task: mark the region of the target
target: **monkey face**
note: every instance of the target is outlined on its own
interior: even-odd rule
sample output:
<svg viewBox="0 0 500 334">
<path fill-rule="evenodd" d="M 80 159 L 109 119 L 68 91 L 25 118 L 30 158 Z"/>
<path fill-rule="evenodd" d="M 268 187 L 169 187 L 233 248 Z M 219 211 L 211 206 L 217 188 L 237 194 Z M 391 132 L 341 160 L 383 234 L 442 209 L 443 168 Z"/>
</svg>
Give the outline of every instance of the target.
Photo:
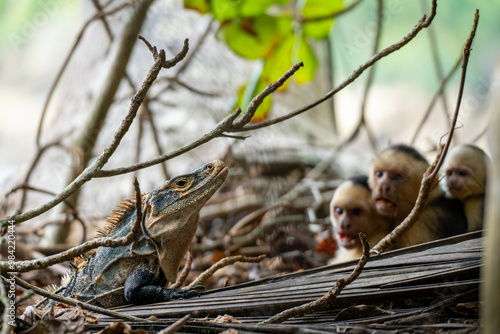
<svg viewBox="0 0 500 334">
<path fill-rule="evenodd" d="M 360 231 L 369 236 L 373 231 L 379 227 L 379 220 L 372 218 L 375 211 L 371 197 L 370 191 L 366 188 L 348 181 L 340 186 L 337 190 L 331 202 L 330 211 L 330 218 L 334 228 L 336 240 L 341 247 L 348 249 L 356 248 L 361 246 L 358 234 Z"/>
<path fill-rule="evenodd" d="M 384 217 L 389 218 L 394 218 L 399 222 L 407 216 L 411 210 L 417 198 L 422 176 L 428 166 L 425 161 L 418 161 L 404 152 L 394 151 L 389 150 L 380 155 L 373 164 L 369 178 L 369 183 L 372 190 L 372 196 L 377 212 Z"/>
<path fill-rule="evenodd" d="M 446 185 L 448 194 L 452 198 L 463 198 L 467 196 L 468 191 L 473 185 L 471 171 L 463 168 L 448 168 L 446 171 Z"/>
<path fill-rule="evenodd" d="M 373 173 L 374 186 L 372 192 L 372 198 L 375 204 L 377 211 L 383 216 L 388 217 L 392 217 L 396 215 L 398 209 L 398 205 L 400 201 L 400 196 L 402 185 L 404 181 L 404 176 L 400 173 L 392 171 L 382 170 L 374 170 Z"/>
<path fill-rule="evenodd" d="M 450 151 L 445 161 L 443 168 L 445 171 L 446 183 L 441 186 L 449 198 L 464 199 L 471 196 L 480 195 L 484 195 L 486 179 L 486 167 L 488 163 L 488 158 L 484 152 L 478 148 L 468 145 L 456 147 Z"/>
</svg>

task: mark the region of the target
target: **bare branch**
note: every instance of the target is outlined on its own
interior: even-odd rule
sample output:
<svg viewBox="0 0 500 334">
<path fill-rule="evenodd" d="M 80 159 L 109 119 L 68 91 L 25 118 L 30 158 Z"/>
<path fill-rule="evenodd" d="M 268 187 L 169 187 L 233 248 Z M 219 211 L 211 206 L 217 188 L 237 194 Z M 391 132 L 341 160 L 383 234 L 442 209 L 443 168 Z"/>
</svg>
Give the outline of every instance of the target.
<svg viewBox="0 0 500 334">
<path fill-rule="evenodd" d="M 462 62 L 462 55 L 460 55 L 456 62 L 445 78 L 441 82 L 440 86 L 438 90 L 432 99 L 421 121 L 417 127 L 412 139 L 410 143 L 414 144 L 422 128 L 429 116 L 433 108 L 439 97 L 443 96 L 445 87 L 455 72 L 459 67 Z"/>
<path fill-rule="evenodd" d="M 470 54 L 472 42 L 474 38 L 478 23 L 479 17 L 479 13 L 477 9 L 474 16 L 474 23 L 470 35 L 465 44 L 463 53 L 461 78 L 455 111 L 452 119 L 448 137 L 445 145 L 441 146 L 434 161 L 424 174 L 418 196 L 414 207 L 406 219 L 402 222 L 389 234 L 380 241 L 372 250 L 372 254 L 379 254 L 391 246 L 402 235 L 416 223 L 420 216 L 436 178 L 451 143 L 459 112 L 464 89 L 467 66 Z"/>
<path fill-rule="evenodd" d="M 424 15 L 410 33 L 401 40 L 377 53 L 367 61 L 356 69 L 350 76 L 334 89 L 329 92 L 323 97 L 305 106 L 280 117 L 265 121 L 258 124 L 247 125 L 239 131 L 253 130 L 265 127 L 282 122 L 298 115 L 313 108 L 318 105 L 327 100 L 350 84 L 355 80 L 366 70 L 382 58 L 398 50 L 407 44 L 424 28 L 428 27 L 435 16 L 437 4 L 435 0 L 433 0 L 432 10 L 428 18 Z"/>
<path fill-rule="evenodd" d="M 198 278 L 188 285 L 188 288 L 198 285 L 203 285 L 205 281 L 213 275 L 217 271 L 224 267 L 228 266 L 237 262 L 242 262 L 257 263 L 263 260 L 267 255 L 263 255 L 256 257 L 247 257 L 240 255 L 236 256 L 228 257 L 222 259 L 213 265 L 208 269 L 197 277 Z"/>
<path fill-rule="evenodd" d="M 147 320 L 140 318 L 120 313 L 120 312 L 110 310 L 89 304 L 80 302 L 74 299 L 65 297 L 54 293 L 49 292 L 45 290 L 32 285 L 18 277 L 10 275 L 11 278 L 14 278 L 17 284 L 25 289 L 32 290 L 37 294 L 48 298 L 53 299 L 59 302 L 73 306 L 78 306 L 84 309 L 101 314 L 103 314 L 115 318 L 122 319 L 128 321 L 135 321 L 142 322 Z"/>
<path fill-rule="evenodd" d="M 76 49 L 88 27 L 92 22 L 96 20 L 115 13 L 127 7 L 131 6 L 135 2 L 126 2 L 106 12 L 99 12 L 95 14 L 85 22 L 83 26 L 80 30 L 72 48 L 66 58 L 49 90 L 48 96 L 42 109 L 41 117 L 40 119 L 36 137 L 36 143 L 38 148 L 41 148 L 40 138 L 44 120 L 47 112 L 50 101 L 59 82 L 65 70 L 76 50 Z"/>
<path fill-rule="evenodd" d="M 178 63 L 185 58 L 189 50 L 189 39 L 186 38 L 184 41 L 182 50 L 174 57 L 168 60 L 167 60 L 163 62 L 162 66 L 167 69 L 173 67 Z"/>
<path fill-rule="evenodd" d="M 360 113 L 360 119 L 356 127 L 351 135 L 345 140 L 350 143 L 359 133 L 362 127 L 364 126 L 368 136 L 369 142 L 373 151 L 377 152 L 376 142 L 373 134 L 370 128 L 367 123 L 366 118 L 366 106 L 370 92 L 370 88 L 373 82 L 375 74 L 375 70 L 376 66 L 374 65 L 370 67 L 368 73 L 368 77 L 365 84 L 363 98 Z M 377 29 L 374 42 L 373 48 L 373 54 L 377 53 L 379 49 L 382 31 L 383 0 L 378 0 L 377 23 Z"/>
<path fill-rule="evenodd" d="M 346 13 L 355 8 L 361 1 L 362 0 L 356 0 L 348 6 L 337 12 L 330 14 L 322 16 L 307 18 L 302 17 L 298 18 L 299 23 L 303 23 L 302 24 L 310 22 L 316 22 L 331 19 L 337 17 Z"/>
<path fill-rule="evenodd" d="M 281 323 L 292 317 L 299 316 L 331 308 L 336 298 L 343 289 L 343 288 L 351 283 L 359 276 L 368 260 L 370 256 L 369 245 L 366 236 L 360 232 L 359 235 L 363 248 L 363 253 L 355 268 L 347 278 L 341 278 L 336 282 L 335 287 L 331 289 L 322 297 L 312 302 L 288 309 L 266 320 L 259 323 L 260 324 L 266 324 Z"/>
<path fill-rule="evenodd" d="M 158 334 L 164 334 L 177 333 L 187 322 L 191 317 L 191 316 L 189 313 L 182 318 L 178 320 L 171 325 L 157 333 Z"/>
<path fill-rule="evenodd" d="M 132 99 L 129 111 L 116 133 L 111 143 L 98 158 L 77 177 L 60 193 L 52 200 L 42 205 L 37 208 L 24 213 L 0 220 L 3 227 L 9 224 L 9 220 L 14 220 L 14 224 L 18 224 L 22 222 L 37 216 L 49 210 L 74 193 L 85 183 L 98 175 L 101 170 L 115 151 L 122 139 L 129 129 L 135 117 L 140 106 L 144 100 L 149 89 L 157 77 L 162 68 L 162 66 L 165 62 L 165 50 L 160 50 L 159 54 L 142 85 Z"/>
<path fill-rule="evenodd" d="M 303 63 L 300 62 L 296 64 L 281 77 L 275 82 L 270 84 L 261 92 L 251 100 L 249 104 L 246 112 L 242 115 L 240 119 L 234 122 L 232 130 L 236 129 L 241 128 L 250 122 L 255 113 L 257 109 L 266 97 L 277 90 L 280 87 L 301 67 L 303 67 Z"/>
<path fill-rule="evenodd" d="M 106 247 L 117 247 L 127 245 L 134 241 L 139 230 L 143 214 L 141 206 L 142 204 L 142 199 L 137 179 L 134 179 L 134 184 L 136 196 L 136 219 L 130 232 L 126 236 L 117 238 L 109 237 L 104 237 L 91 240 L 83 244 L 54 255 L 39 259 L 13 262 L 4 261 L 0 261 L 0 272 L 25 272 L 37 269 L 42 269 L 58 263 L 72 259 L 92 249 L 103 246 Z"/>
</svg>

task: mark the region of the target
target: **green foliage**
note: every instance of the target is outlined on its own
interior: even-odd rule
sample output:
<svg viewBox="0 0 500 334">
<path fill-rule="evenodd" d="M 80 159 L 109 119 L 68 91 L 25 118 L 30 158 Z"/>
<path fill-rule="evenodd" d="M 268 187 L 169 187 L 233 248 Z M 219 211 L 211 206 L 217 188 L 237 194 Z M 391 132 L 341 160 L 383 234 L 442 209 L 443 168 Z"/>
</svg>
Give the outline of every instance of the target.
<svg viewBox="0 0 500 334">
<path fill-rule="evenodd" d="M 311 43 L 315 40 L 327 39 L 334 21 L 331 15 L 341 10 L 343 0 L 300 0 L 296 1 L 284 0 L 184 0 L 185 7 L 196 10 L 202 14 L 211 13 L 220 24 L 217 36 L 219 40 L 223 41 L 238 55 L 245 58 L 255 60 L 262 59 L 262 66 L 258 67 L 260 73 L 249 80 L 245 86 L 238 90 L 237 106 L 245 109 L 252 98 L 269 84 L 275 81 L 285 73 L 295 63 L 301 60 L 304 64 L 304 68 L 297 72 L 294 77 L 296 83 L 304 83 L 313 80 L 318 63 Z M 253 121 L 260 121 L 266 118 L 271 108 L 271 99 L 269 96 L 258 109 Z M 286 83 L 280 90 L 286 89 Z M 310 19 L 322 18 L 318 20 Z"/>
</svg>

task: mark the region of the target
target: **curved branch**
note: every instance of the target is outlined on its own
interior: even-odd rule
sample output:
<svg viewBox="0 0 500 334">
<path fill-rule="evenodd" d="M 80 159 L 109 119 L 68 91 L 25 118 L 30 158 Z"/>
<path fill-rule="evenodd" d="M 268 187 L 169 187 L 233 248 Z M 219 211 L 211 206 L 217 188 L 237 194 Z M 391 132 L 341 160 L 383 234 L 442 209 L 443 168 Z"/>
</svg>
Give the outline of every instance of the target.
<svg viewBox="0 0 500 334">
<path fill-rule="evenodd" d="M 133 5 L 133 2 L 127 2 L 122 4 L 117 7 L 106 12 L 99 11 L 86 21 L 80 30 L 76 39 L 69 53 L 66 58 L 49 90 L 49 92 L 43 107 L 39 124 L 37 131 L 36 140 L 37 147 L 40 149 L 41 147 L 40 138 L 44 120 L 52 97 L 57 86 L 63 74 L 83 36 L 89 25 L 94 21 L 102 18 L 106 16 L 111 15 L 127 7 Z"/>
<path fill-rule="evenodd" d="M 474 38 L 478 23 L 479 17 L 479 11 L 476 9 L 472 30 L 464 46 L 462 65 L 462 71 L 458 95 L 456 105 L 447 140 L 445 144 L 441 146 L 435 159 L 431 166 L 427 169 L 423 176 L 417 200 L 414 207 L 408 216 L 389 234 L 380 241 L 370 252 L 377 254 L 381 253 L 395 243 L 397 239 L 412 227 L 418 220 L 422 212 L 437 175 L 446 155 L 452 139 L 459 112 L 465 84 L 466 72 L 471 49 L 472 42 Z"/>
<path fill-rule="evenodd" d="M 138 321 L 142 322 L 147 320 L 125 314 L 115 311 L 110 310 L 93 305 L 81 302 L 71 298 L 64 297 L 60 295 L 53 293 L 47 291 L 38 287 L 32 285 L 18 277 L 11 275 L 9 276 L 15 280 L 16 284 L 26 289 L 34 291 L 35 293 L 47 298 L 50 298 L 62 303 L 74 306 L 78 306 L 84 309 L 101 314 L 103 314 L 115 318 L 131 321 Z"/>
<path fill-rule="evenodd" d="M 140 223 L 143 214 L 141 206 L 142 204 L 142 199 L 137 179 L 134 179 L 135 194 L 136 200 L 136 219 L 130 232 L 125 236 L 116 238 L 110 237 L 104 237 L 91 240 L 81 245 L 69 249 L 58 254 L 39 259 L 13 262 L 4 261 L 0 261 L 0 271 L 4 273 L 7 272 L 25 272 L 37 269 L 42 269 L 64 261 L 70 260 L 88 251 L 102 246 L 107 247 L 114 247 L 125 246 L 133 242 L 140 228 Z"/>
<path fill-rule="evenodd" d="M 435 16 L 437 4 L 435 0 L 433 0 L 431 12 L 428 17 L 424 15 L 410 33 L 401 40 L 377 53 L 363 64 L 359 66 L 350 76 L 339 85 L 324 96 L 308 105 L 298 109 L 280 117 L 265 121 L 261 123 L 248 125 L 237 131 L 242 131 L 253 130 L 265 127 L 282 122 L 307 111 L 327 100 L 350 84 L 362 74 L 366 70 L 382 58 L 398 50 L 410 42 L 424 28 L 428 27 L 431 23 Z"/>
<path fill-rule="evenodd" d="M 320 298 L 309 303 L 288 309 L 266 320 L 258 323 L 262 325 L 266 324 L 281 323 L 294 316 L 300 316 L 309 313 L 311 313 L 331 308 L 333 303 L 336 298 L 344 288 L 355 280 L 359 276 L 368 260 L 370 256 L 369 249 L 369 245 L 366 236 L 360 232 L 359 235 L 363 248 L 363 253 L 357 265 L 348 277 L 338 279 L 334 287 L 328 291 L 325 295 Z"/>
<path fill-rule="evenodd" d="M 18 224 L 22 222 L 37 216 L 49 210 L 67 198 L 74 193 L 85 183 L 95 177 L 101 170 L 116 150 L 122 139 L 129 129 L 149 89 L 158 76 L 165 62 L 165 50 L 160 50 L 145 80 L 137 92 L 132 99 L 128 114 L 123 120 L 119 128 L 115 134 L 110 145 L 104 151 L 101 155 L 52 200 L 30 211 L 7 218 L 1 219 L 0 222 L 3 226 L 7 226 L 10 220 L 14 220 L 14 224 Z"/>
</svg>

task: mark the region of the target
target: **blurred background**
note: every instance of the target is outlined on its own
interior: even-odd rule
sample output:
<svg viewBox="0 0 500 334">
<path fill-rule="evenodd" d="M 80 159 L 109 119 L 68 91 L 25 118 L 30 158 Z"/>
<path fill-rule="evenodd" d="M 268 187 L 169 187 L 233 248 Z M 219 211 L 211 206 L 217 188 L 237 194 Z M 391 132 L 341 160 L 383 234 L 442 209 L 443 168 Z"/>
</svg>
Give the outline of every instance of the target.
<svg viewBox="0 0 500 334">
<path fill-rule="evenodd" d="M 271 64 L 254 55 L 248 59 L 237 55 L 259 50 L 259 44 L 235 45 L 239 38 L 231 39 L 232 18 L 225 12 L 202 14 L 204 1 L 155 0 L 149 9 L 140 33 L 152 44 L 165 49 L 168 57 L 173 57 L 182 47 L 183 40 L 189 37 L 191 50 L 186 64 L 164 71 L 150 92 L 148 108 L 141 112 L 106 168 L 125 166 L 173 151 L 205 134 L 238 105 L 244 106 L 249 93 L 256 93 L 264 87 L 263 74 L 275 71 L 273 81 L 287 70 L 292 62 L 303 60 L 305 65 L 301 79 L 293 79 L 284 91 L 272 95 L 272 102 L 262 106 L 260 118 L 273 118 L 304 106 L 321 97 L 344 80 L 361 64 L 373 56 L 377 25 L 378 4 L 373 1 L 284 1 L 266 2 L 266 13 L 291 17 L 310 4 L 333 4 L 337 10 L 353 7 L 335 19 L 323 39 L 304 38 L 307 51 Z M 72 175 L 86 166 L 76 143 L 106 81 L 116 45 L 126 21 L 138 14 L 124 1 L 101 2 L 94 0 L 71 1 L 57 0 L 2 0 L 0 4 L 0 188 L 3 196 L 23 181 L 37 153 L 37 134 L 43 108 L 51 87 L 72 47 L 76 47 L 51 98 L 38 139 L 40 146 L 55 142 L 59 144 L 44 152 L 30 176 L 29 184 L 56 193 L 72 180 Z M 340 179 L 359 173 L 365 173 L 374 154 L 391 143 L 413 144 L 431 159 L 440 140 L 448 131 L 449 118 L 455 108 L 460 72 L 459 66 L 445 87 L 444 98 L 438 98 L 428 117 L 424 116 L 442 81 L 458 61 L 471 28 L 475 9 L 480 10 L 480 20 L 469 64 L 458 129 L 455 133 L 455 144 L 473 142 L 489 151 L 485 134 L 488 124 L 489 98 L 500 88 L 500 78 L 493 76 L 500 57 L 500 6 L 498 1 L 440 0 L 434 22 L 406 46 L 377 63 L 365 107 L 365 121 L 372 138 L 363 127 L 335 156 L 330 166 L 335 172 L 328 177 Z M 353 134 L 360 118 L 368 75 L 367 71 L 354 82 L 328 101 L 297 117 L 270 127 L 247 133 L 248 139 L 220 138 L 166 163 L 137 172 L 143 191 L 150 191 L 173 175 L 195 169 L 203 163 L 214 159 L 235 160 L 239 168 L 231 168 L 234 178 L 257 173 L 253 167 L 262 164 L 292 166 L 297 161 L 309 167 L 320 161 Z M 126 69 L 129 79 L 122 81 L 97 137 L 90 161 L 106 147 L 128 109 L 130 99 L 146 75 L 153 61 L 150 53 L 142 42 L 137 42 Z M 430 1 L 387 0 L 383 2 L 381 37 L 378 50 L 393 44 L 408 34 L 422 16 L 430 11 Z M 102 221 L 112 205 L 131 193 L 131 174 L 93 180 L 83 188 L 78 205 L 80 212 Z M 47 194 L 29 192 L 25 199 L 18 190 L 10 195 L 1 215 L 12 215 L 19 206 L 24 210 L 46 202 Z M 102 20 L 88 21 L 102 5 L 105 11 L 117 10 Z M 265 190 L 277 198 L 289 189 L 276 179 L 276 190 Z M 244 21 L 255 25 L 241 25 L 251 36 L 259 33 L 260 26 L 251 20 Z M 270 47 L 262 57 L 271 57 L 282 49 Z M 292 24 L 295 34 L 301 32 L 300 19 Z M 246 1 L 225 1 L 236 9 Z M 46 222 L 48 214 L 37 217 L 34 221 Z M 290 167 L 286 172 L 274 171 L 280 177 L 290 172 Z"/>
<path fill-rule="evenodd" d="M 50 87 L 85 20 L 94 12 L 90 1 L 38 0 L 2 0 L 0 6 L 0 175 L 3 179 L 19 171 L 35 152 L 35 138 L 42 108 Z M 461 115 L 462 129 L 456 133 L 460 141 L 468 141 L 480 135 L 487 123 L 484 114 L 488 97 L 495 83 L 491 81 L 491 74 L 500 54 L 500 21 L 498 17 L 500 6 L 499 1 L 476 0 L 440 0 L 438 4 L 438 14 L 431 27 L 437 47 L 439 62 L 444 74 L 453 66 L 469 33 L 475 8 L 480 9 L 480 22 L 469 65 Z M 424 31 L 407 46 L 377 64 L 373 88 L 368 101 L 368 120 L 382 148 L 390 139 L 394 142 L 407 142 L 440 84 L 430 48 L 429 31 Z M 360 64 L 368 59 L 372 53 L 376 22 L 376 2 L 362 1 L 356 7 L 336 20 L 331 32 L 333 75 L 335 84 L 341 82 Z M 380 46 L 385 47 L 407 34 L 430 5 L 430 1 L 402 1 L 393 0 L 385 2 L 383 31 Z M 335 110 L 340 136 L 348 134 L 357 120 L 366 74 L 335 97 Z M 445 122 L 438 120 L 424 126 L 425 134 L 419 137 L 419 145 L 424 149 L 429 149 L 428 139 L 434 143 L 446 132 Z M 182 1 L 157 0 L 153 6 L 163 7 L 181 17 L 191 17 L 198 14 L 183 9 Z M 446 87 L 449 112 L 454 108 L 459 76 L 458 71 Z M 251 74 L 252 64 L 246 61 L 241 72 L 243 77 Z M 181 36 L 186 29 L 184 20 L 175 28 Z M 337 138 L 332 135 L 324 138 L 323 144 L 333 144 Z M 326 137 L 330 130 L 327 126 L 321 133 Z M 77 53 L 92 53 L 79 47 Z M 317 68 L 317 72 L 326 72 L 325 66 Z M 63 90 L 60 86 L 57 91 L 59 99 Z M 325 85 L 321 94 L 332 88 Z M 439 100 L 435 108 L 442 108 Z M 262 131 L 271 132 L 276 130 L 271 128 Z M 218 48 L 227 48 L 219 43 Z M 52 102 L 51 111 L 56 108 Z M 433 113 L 443 115 L 438 111 Z"/>
</svg>

